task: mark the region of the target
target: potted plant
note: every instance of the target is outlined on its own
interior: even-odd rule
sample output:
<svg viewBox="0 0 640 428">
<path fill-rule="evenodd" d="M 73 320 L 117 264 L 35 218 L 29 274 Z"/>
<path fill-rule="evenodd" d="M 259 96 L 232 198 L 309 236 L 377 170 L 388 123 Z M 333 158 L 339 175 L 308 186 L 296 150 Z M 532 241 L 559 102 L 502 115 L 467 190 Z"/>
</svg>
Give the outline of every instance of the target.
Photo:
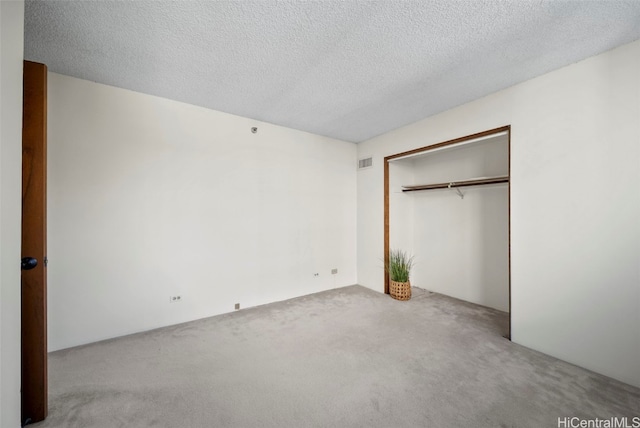
<svg viewBox="0 0 640 428">
<path fill-rule="evenodd" d="M 400 250 L 390 250 L 388 262 L 385 267 L 388 274 L 389 275 L 390 285 L 389 289 L 391 297 L 398 300 L 409 300 L 411 297 L 410 272 L 413 265 L 413 256 L 410 256 L 407 252 Z"/>
</svg>

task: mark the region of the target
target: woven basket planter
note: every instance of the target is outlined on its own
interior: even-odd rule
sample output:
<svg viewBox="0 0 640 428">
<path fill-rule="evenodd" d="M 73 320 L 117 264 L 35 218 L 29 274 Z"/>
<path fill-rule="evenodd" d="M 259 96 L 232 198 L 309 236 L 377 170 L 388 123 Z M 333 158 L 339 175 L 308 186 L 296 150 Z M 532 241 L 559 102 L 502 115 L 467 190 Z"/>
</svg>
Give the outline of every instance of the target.
<svg viewBox="0 0 640 428">
<path fill-rule="evenodd" d="M 397 282 L 390 279 L 390 284 L 389 291 L 391 297 L 397 300 L 405 301 L 411 299 L 411 288 L 410 281 L 404 282 Z"/>
</svg>

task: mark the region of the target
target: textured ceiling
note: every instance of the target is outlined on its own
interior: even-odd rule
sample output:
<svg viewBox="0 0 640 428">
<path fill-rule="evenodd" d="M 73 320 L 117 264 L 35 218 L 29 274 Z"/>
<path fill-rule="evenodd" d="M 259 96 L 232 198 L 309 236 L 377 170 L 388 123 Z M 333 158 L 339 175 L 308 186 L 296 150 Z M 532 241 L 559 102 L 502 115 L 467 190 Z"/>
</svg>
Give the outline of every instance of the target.
<svg viewBox="0 0 640 428">
<path fill-rule="evenodd" d="M 617 46 L 640 38 L 640 1 L 444 0 L 396 1 L 272 1 L 27 1 L 25 8 L 25 59 L 47 64 L 50 71 L 201 106 L 348 141 L 359 142 Z"/>
</svg>

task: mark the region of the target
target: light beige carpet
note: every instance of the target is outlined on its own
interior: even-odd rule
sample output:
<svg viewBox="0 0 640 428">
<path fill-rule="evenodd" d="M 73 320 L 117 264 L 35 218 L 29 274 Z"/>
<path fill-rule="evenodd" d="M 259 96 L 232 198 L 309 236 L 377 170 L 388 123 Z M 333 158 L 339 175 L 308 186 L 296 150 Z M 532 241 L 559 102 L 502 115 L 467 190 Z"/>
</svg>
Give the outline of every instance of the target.
<svg viewBox="0 0 640 428">
<path fill-rule="evenodd" d="M 558 427 L 558 418 L 577 417 L 586 419 L 620 417 L 640 417 L 640 390 L 511 343 L 501 336 L 506 332 L 507 314 L 414 288 L 414 299 L 403 303 L 359 286 L 352 286 L 157 330 L 56 352 L 50 355 L 50 410 L 48 419 L 32 427 L 168 427 L 177 428 L 206 427 Z"/>
</svg>

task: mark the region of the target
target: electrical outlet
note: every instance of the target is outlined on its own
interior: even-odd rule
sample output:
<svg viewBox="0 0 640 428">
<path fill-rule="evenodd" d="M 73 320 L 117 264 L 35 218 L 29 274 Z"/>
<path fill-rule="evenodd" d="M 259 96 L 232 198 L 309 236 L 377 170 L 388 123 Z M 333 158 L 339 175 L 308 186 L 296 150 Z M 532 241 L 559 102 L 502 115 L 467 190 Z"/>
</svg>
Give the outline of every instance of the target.
<svg viewBox="0 0 640 428">
<path fill-rule="evenodd" d="M 176 303 L 181 301 L 181 297 L 180 295 L 176 295 L 174 296 L 170 296 L 170 303 Z"/>
<path fill-rule="evenodd" d="M 336 274 L 338 273 L 338 269 L 336 268 L 335 268 L 331 270 L 331 274 Z"/>
<path fill-rule="evenodd" d="M 235 310 L 239 310 L 240 308 L 240 303 L 235 303 Z"/>
<path fill-rule="evenodd" d="M 312 276 L 317 277 L 319 276 L 319 273 L 313 273 L 315 274 Z"/>
</svg>

